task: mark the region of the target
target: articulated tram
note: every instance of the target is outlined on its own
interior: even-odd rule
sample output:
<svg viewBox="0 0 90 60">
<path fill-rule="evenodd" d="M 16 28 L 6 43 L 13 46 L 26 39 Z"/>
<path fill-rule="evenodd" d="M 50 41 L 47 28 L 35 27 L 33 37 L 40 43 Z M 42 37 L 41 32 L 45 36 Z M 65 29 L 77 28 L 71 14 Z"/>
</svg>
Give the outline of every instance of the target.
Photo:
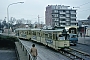
<svg viewBox="0 0 90 60">
<path fill-rule="evenodd" d="M 33 29 L 23 28 L 19 28 L 15 30 L 16 34 L 19 38 L 22 38 L 35 41 L 41 43 L 50 47 L 56 50 L 58 50 L 64 48 L 68 48 L 70 46 L 69 42 L 69 38 L 66 36 L 69 36 L 69 34 L 63 34 L 64 29 L 63 31 L 63 29 L 53 30 L 49 30 L 37 29 Z"/>
<path fill-rule="evenodd" d="M 29 40 L 32 40 L 36 42 L 41 43 L 50 47 L 56 50 L 58 50 L 62 48 L 67 48 L 71 45 L 70 44 L 76 45 L 76 44 L 78 40 L 77 31 L 77 27 L 76 27 L 68 26 L 70 27 L 66 27 L 63 29 L 54 29 L 56 30 L 52 29 L 51 30 L 45 29 L 36 29 L 38 28 L 33 29 L 27 28 L 19 28 L 15 30 L 16 34 L 16 37 L 17 35 L 20 39 L 21 38 Z"/>
</svg>

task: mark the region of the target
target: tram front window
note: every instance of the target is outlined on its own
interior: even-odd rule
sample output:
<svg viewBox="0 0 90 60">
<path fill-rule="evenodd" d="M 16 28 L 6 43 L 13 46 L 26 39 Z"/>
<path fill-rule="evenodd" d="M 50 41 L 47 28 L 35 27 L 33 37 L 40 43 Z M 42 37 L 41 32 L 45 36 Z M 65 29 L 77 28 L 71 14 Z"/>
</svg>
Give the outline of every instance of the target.
<svg viewBox="0 0 90 60">
<path fill-rule="evenodd" d="M 63 35 L 59 35 L 58 40 L 65 40 L 65 37 Z"/>
<path fill-rule="evenodd" d="M 71 38 L 77 38 L 77 35 L 72 35 Z"/>
</svg>

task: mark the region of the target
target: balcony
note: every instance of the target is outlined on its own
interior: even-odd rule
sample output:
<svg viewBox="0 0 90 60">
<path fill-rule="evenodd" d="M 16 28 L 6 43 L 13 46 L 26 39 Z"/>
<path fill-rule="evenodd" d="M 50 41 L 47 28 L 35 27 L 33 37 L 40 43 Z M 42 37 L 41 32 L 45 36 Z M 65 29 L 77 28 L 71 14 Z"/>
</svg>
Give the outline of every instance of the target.
<svg viewBox="0 0 90 60">
<path fill-rule="evenodd" d="M 60 21 L 60 23 L 66 23 L 66 21 Z"/>
<path fill-rule="evenodd" d="M 77 21 L 71 21 L 71 23 L 77 23 Z"/>
<path fill-rule="evenodd" d="M 78 17 L 71 17 L 71 19 L 76 19 Z"/>
<path fill-rule="evenodd" d="M 67 14 L 64 12 L 60 12 L 60 14 Z"/>
<path fill-rule="evenodd" d="M 70 17 L 70 15 L 66 15 L 66 17 Z"/>
<path fill-rule="evenodd" d="M 71 14 L 76 14 L 76 12 L 71 12 Z"/>
<path fill-rule="evenodd" d="M 67 19 L 66 21 L 71 21 Z"/>
<path fill-rule="evenodd" d="M 60 16 L 60 18 L 65 18 L 63 19 L 67 18 L 64 16 Z"/>
</svg>

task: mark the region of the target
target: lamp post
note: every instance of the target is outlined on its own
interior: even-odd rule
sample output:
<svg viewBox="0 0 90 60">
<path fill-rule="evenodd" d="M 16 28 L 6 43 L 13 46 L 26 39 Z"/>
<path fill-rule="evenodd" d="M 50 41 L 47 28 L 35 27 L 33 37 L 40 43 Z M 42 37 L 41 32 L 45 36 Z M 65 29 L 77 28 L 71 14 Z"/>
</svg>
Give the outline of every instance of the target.
<svg viewBox="0 0 90 60">
<path fill-rule="evenodd" d="M 83 27 L 84 31 L 84 45 L 85 43 L 85 23 L 83 22 L 82 23 L 84 26 L 83 25 L 84 29 Z"/>
<path fill-rule="evenodd" d="M 8 36 L 9 34 L 9 12 L 8 8 L 12 5 L 20 3 L 25 3 L 23 2 L 19 2 L 15 3 L 12 3 L 8 5 L 7 10 L 7 15 L 8 27 Z"/>
<path fill-rule="evenodd" d="M 83 22 L 84 26 L 84 40 L 85 38 L 85 24 Z"/>
</svg>

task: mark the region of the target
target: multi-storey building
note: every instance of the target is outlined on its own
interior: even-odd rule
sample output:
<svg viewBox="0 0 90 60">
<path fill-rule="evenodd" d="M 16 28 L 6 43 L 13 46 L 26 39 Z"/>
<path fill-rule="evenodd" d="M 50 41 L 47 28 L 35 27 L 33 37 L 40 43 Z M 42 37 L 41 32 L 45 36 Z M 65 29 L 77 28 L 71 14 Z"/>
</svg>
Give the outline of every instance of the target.
<svg viewBox="0 0 90 60">
<path fill-rule="evenodd" d="M 57 26 L 58 27 L 66 26 L 77 25 L 76 16 L 76 11 L 77 10 L 73 9 L 68 8 L 71 6 L 58 5 L 49 5 L 46 7 L 45 16 L 45 22 L 47 26 L 49 25 L 53 27 Z"/>
</svg>

